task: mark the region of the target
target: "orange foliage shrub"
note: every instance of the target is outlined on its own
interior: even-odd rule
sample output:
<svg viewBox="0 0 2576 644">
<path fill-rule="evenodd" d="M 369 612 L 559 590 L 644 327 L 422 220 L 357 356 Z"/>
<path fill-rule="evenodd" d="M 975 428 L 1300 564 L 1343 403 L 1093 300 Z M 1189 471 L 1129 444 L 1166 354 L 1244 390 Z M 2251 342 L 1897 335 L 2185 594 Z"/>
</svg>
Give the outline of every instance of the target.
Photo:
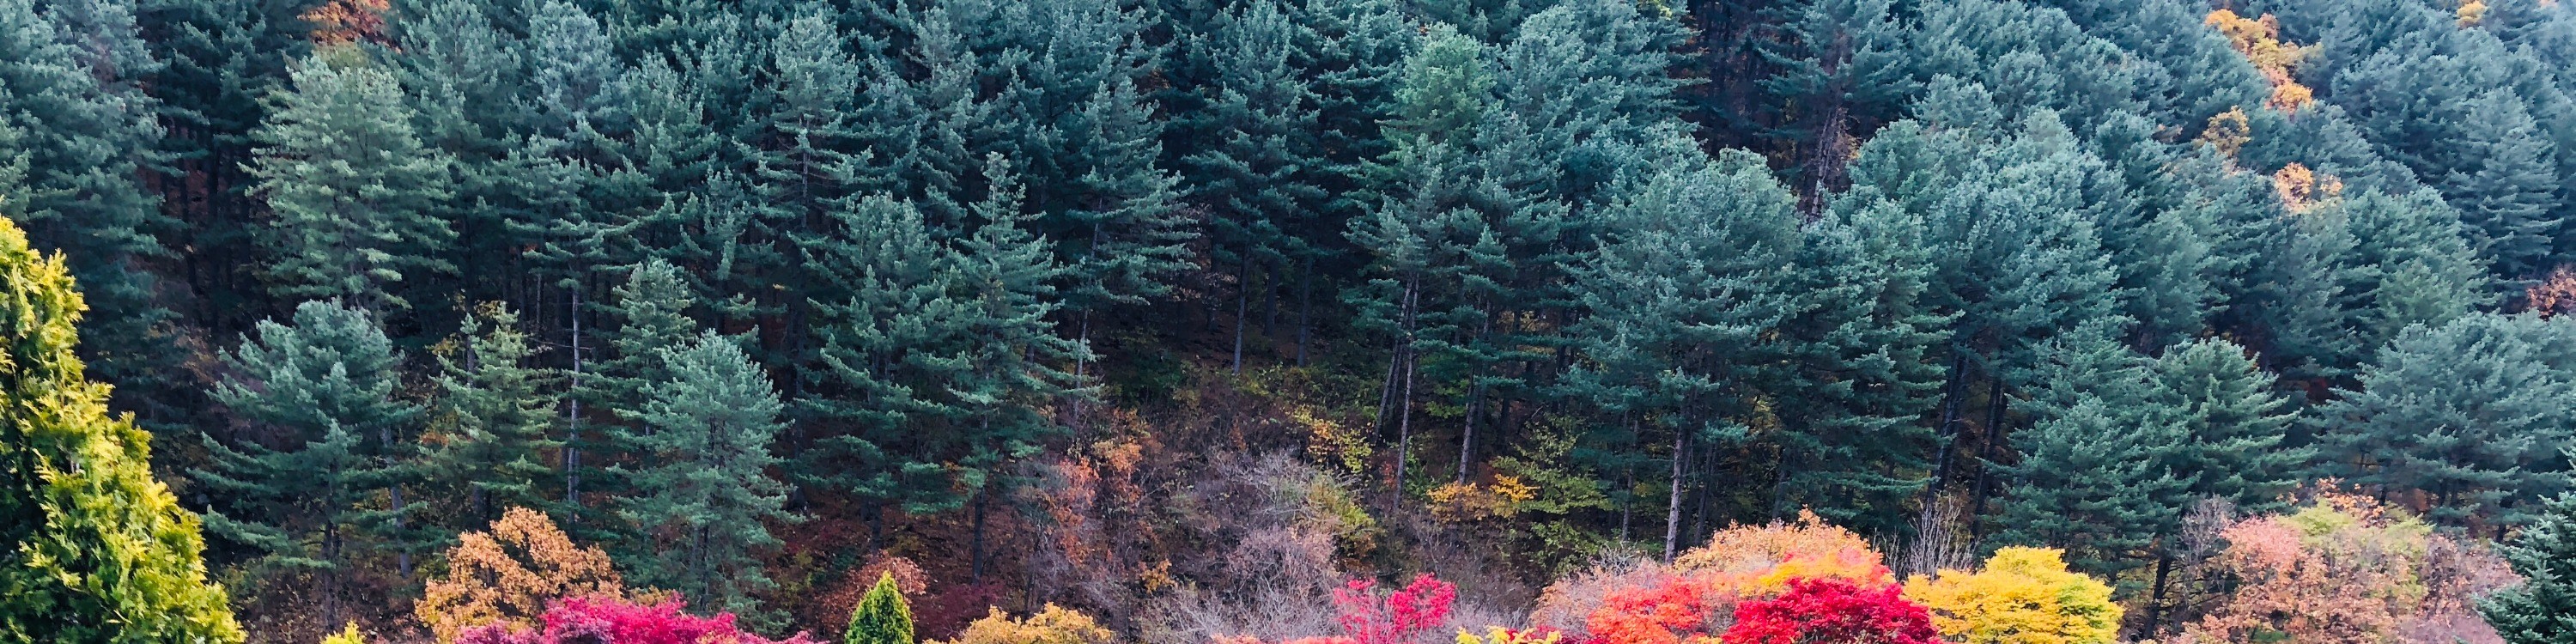
<svg viewBox="0 0 2576 644">
<path fill-rule="evenodd" d="M 484 532 L 467 532 L 458 536 L 459 543 L 446 552 L 447 574 L 430 579 L 413 612 L 441 643 L 453 643 L 461 631 L 473 626 L 500 623 L 519 629 L 536 629 L 550 602 L 565 598 L 623 595 L 622 581 L 608 555 L 596 547 L 577 547 L 545 514 L 524 508 L 510 508 Z"/>
<path fill-rule="evenodd" d="M 2490 553 L 2434 533 L 2426 523 L 2365 497 L 2343 494 L 2329 487 L 2296 514 L 2251 518 L 2232 524 L 2221 533 L 2228 545 L 2212 563 L 2241 582 L 2237 590 L 2186 631 L 2183 639 L 2194 643 L 2291 641 L 2319 644 L 2377 644 L 2390 641 L 2491 642 L 2498 640 L 2466 608 L 2485 592 L 2514 581 Z"/>
<path fill-rule="evenodd" d="M 1589 607 L 1580 625 L 1582 635 L 1605 644 L 1683 644 L 1711 641 L 1729 626 L 1728 618 L 1741 602 L 1777 598 L 1797 580 L 1833 579 L 1865 588 L 1893 587 L 1897 582 L 1876 551 L 1856 533 L 1826 523 L 1812 513 L 1802 512 L 1797 521 L 1731 528 L 1714 534 L 1709 543 L 1684 553 L 1670 569 L 1645 563 L 1623 573 L 1599 569 L 1558 582 L 1545 592 L 1532 618 L 1543 625 L 1563 627 L 1564 614 L 1578 607 Z"/>
<path fill-rule="evenodd" d="M 389 0 L 329 0 L 307 11 L 300 17 L 313 26 L 310 36 L 317 44 L 330 45 L 344 44 L 362 40 L 385 44 L 385 15 L 389 8 Z"/>
<path fill-rule="evenodd" d="M 2525 310 L 2536 312 L 2545 318 L 2576 309 L 2576 272 L 2567 266 L 2560 266 L 2552 271 L 2545 279 L 2527 289 L 2524 305 Z"/>
<path fill-rule="evenodd" d="M 2288 164 L 2274 174 L 2272 178 L 2276 192 L 2287 209 L 2293 212 L 2305 212 L 2320 203 L 2333 200 L 2340 196 L 2343 187 L 2339 179 L 2331 175 L 2318 174 L 2302 164 L 2294 162 Z"/>
<path fill-rule="evenodd" d="M 1816 559 L 1833 558 L 1866 559 L 1870 565 L 1877 565 L 1881 558 L 1866 540 L 1846 529 L 1828 524 L 1811 512 L 1802 510 L 1795 522 L 1732 528 L 1716 532 L 1707 545 L 1689 550 L 1676 559 L 1675 568 L 1681 571 L 1763 574 L 1794 558 Z"/>
<path fill-rule="evenodd" d="M 2206 15 L 2204 22 L 2227 36 L 2232 46 L 2249 60 L 2275 89 L 2267 105 L 2283 111 L 2293 111 L 2311 101 L 2314 92 L 2295 81 L 2292 76 L 2294 69 L 2316 54 L 2317 47 L 2292 45 L 2279 40 L 2279 27 L 2276 17 L 2267 14 L 2255 19 L 2247 19 L 2227 9 L 2217 9 Z"/>
</svg>

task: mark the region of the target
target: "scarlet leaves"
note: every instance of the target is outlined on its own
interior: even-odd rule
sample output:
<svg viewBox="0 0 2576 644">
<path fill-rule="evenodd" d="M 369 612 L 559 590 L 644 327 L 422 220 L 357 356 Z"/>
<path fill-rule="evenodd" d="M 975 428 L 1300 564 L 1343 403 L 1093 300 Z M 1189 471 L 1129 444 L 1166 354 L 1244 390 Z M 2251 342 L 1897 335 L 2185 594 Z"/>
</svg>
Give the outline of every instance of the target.
<svg viewBox="0 0 2576 644">
<path fill-rule="evenodd" d="M 1941 644 L 1926 610 L 1904 599 L 1896 586 L 1868 587 L 1845 579 L 1793 579 L 1787 591 L 1775 599 L 1744 602 L 1735 611 L 1735 623 L 1722 637 L 1724 644 Z"/>
<path fill-rule="evenodd" d="M 731 613 L 703 617 L 686 614 L 681 601 L 672 600 L 651 604 L 640 604 L 613 597 L 570 598 L 554 603 L 543 616 L 542 630 L 515 630 L 497 623 L 467 629 L 456 641 L 460 644 L 567 644 L 591 642 L 622 644 L 818 644 L 801 632 L 785 640 L 771 640 L 739 630 Z"/>
<path fill-rule="evenodd" d="M 1415 644 L 1419 636 L 1446 623 L 1456 596 L 1455 586 L 1424 573 L 1404 587 L 1380 597 L 1373 592 L 1374 581 L 1353 579 L 1344 589 L 1335 591 L 1335 603 L 1342 613 L 1337 621 L 1354 644 Z"/>
</svg>

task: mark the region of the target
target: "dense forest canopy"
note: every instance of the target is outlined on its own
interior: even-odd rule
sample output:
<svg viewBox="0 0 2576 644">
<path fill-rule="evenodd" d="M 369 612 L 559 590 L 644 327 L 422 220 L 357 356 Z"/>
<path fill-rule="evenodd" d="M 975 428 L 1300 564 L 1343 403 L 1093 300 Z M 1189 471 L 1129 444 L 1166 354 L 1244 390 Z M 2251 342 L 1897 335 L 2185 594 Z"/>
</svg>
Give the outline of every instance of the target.
<svg viewBox="0 0 2576 644">
<path fill-rule="evenodd" d="M 2576 4 L 2529 0 L 0 0 L 0 420 L 0 540 L 0 636 L 12 641 L 770 642 L 755 632 L 871 644 L 1260 644 L 1685 644 L 2100 644 L 2119 641 L 2543 644 L 2575 642 L 2576 333 L 2576 181 Z"/>
</svg>

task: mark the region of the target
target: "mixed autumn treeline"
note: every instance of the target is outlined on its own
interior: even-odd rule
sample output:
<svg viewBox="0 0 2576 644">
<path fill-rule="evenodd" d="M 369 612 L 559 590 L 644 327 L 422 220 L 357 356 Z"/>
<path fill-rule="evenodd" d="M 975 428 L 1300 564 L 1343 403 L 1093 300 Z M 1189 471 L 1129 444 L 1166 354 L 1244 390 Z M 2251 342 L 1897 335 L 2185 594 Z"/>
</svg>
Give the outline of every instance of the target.
<svg viewBox="0 0 2576 644">
<path fill-rule="evenodd" d="M 1115 632 L 1216 634 L 1265 610 L 1314 605 L 1333 587 L 1264 582 L 1436 572 L 1478 603 L 1509 613 L 1567 574 L 1636 557 L 1672 562 L 1726 529 L 1814 513 L 1875 543 L 1896 575 L 1967 566 L 2004 546 L 2048 547 L 2113 590 L 2132 638 L 2176 637 L 2237 582 L 2209 517 L 2275 515 L 2320 483 L 2362 495 L 2459 545 L 2512 537 L 2568 488 L 2576 428 L 2576 323 L 2550 316 L 2576 302 L 2576 97 L 2576 7 L 2542 0 L 2043 1 L 1216 0 L 619 2 L 578 0 L 0 0 L 0 210 L 80 286 L 80 359 L 155 442 L 151 471 L 207 528 L 206 560 L 255 636 L 309 640 L 352 620 L 399 630 L 463 536 L 524 507 L 607 553 L 625 578 L 756 625 L 829 631 L 865 587 L 868 561 L 903 557 L 952 580 L 926 598 L 957 629 L 988 605 L 1080 608 Z M 49 466 L 11 464 L 29 499 Z"/>
</svg>

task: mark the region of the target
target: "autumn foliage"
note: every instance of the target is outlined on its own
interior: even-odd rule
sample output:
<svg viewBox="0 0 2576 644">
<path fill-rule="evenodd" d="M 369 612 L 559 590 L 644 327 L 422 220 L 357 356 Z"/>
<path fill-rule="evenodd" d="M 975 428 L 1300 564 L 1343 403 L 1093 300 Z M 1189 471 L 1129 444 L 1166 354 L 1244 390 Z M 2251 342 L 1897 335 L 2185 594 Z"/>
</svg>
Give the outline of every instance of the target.
<svg viewBox="0 0 2576 644">
<path fill-rule="evenodd" d="M 1423 573 L 1404 587 L 1382 594 L 1374 592 L 1375 582 L 1368 580 L 1354 580 L 1335 593 L 1334 600 L 1341 613 L 1337 621 L 1352 644 L 1420 644 L 1423 636 L 1446 623 L 1456 597 L 1456 586 Z"/>
<path fill-rule="evenodd" d="M 467 628 L 457 639 L 458 644 L 819 644 L 802 633 L 784 640 L 771 640 L 739 630 L 730 612 L 704 618 L 684 613 L 684 602 L 674 599 L 643 605 L 615 597 L 569 598 L 556 602 L 541 616 L 542 628 L 520 629 L 498 623 Z"/>
<path fill-rule="evenodd" d="M 1086 614 L 1047 603 L 1043 610 L 1024 618 L 1013 618 L 996 608 L 990 609 L 987 616 L 970 624 L 955 638 L 944 644 L 1109 644 L 1114 638 L 1113 634 Z"/>
<path fill-rule="evenodd" d="M 2250 20 L 2228 9 L 2217 9 L 2205 16 L 2204 23 L 2226 35 L 2234 48 L 2248 59 L 2275 89 L 2266 105 L 2285 111 L 2292 111 L 2309 103 L 2313 97 L 2313 91 L 2295 81 L 2291 75 L 2298 66 L 2316 55 L 2316 47 L 2292 45 L 2281 40 L 2279 24 L 2275 17 L 2268 14 Z"/>
<path fill-rule="evenodd" d="M 2320 644 L 2373 644 L 2392 640 L 2494 642 L 2497 637 L 2468 612 L 2475 598 L 2514 579 L 2492 555 L 2437 534 L 2422 520 L 2364 497 L 2338 493 L 2329 488 L 2295 514 L 2249 518 L 2230 525 L 2221 533 L 2228 545 L 2213 563 L 2240 582 L 2236 590 L 2185 632 L 2184 639 L 2196 643 L 2293 641 Z"/>
<path fill-rule="evenodd" d="M 2060 550 L 2008 546 L 1996 552 L 1979 572 L 1943 571 L 1936 577 L 1916 576 L 1905 585 L 1904 596 L 1926 607 L 1941 635 L 1954 644 L 2111 644 L 2116 641 L 2122 609 L 2111 601 L 2111 588 L 2099 580 L 2067 570 Z"/>
<path fill-rule="evenodd" d="M 1715 533 L 1708 544 L 1679 556 L 1671 569 L 1642 570 L 1627 584 L 1594 589 L 1598 598 L 1579 597 L 1586 589 L 1583 585 L 1562 583 L 1549 589 L 1541 601 L 1541 613 L 1579 604 L 1591 607 L 1581 623 L 1586 636 L 1606 644 L 1682 644 L 1709 639 L 1727 627 L 1724 617 L 1739 608 L 1740 602 L 1772 599 L 1786 593 L 1799 580 L 1832 579 L 1863 588 L 1893 588 L 1896 582 L 1877 552 L 1855 533 L 1827 524 L 1811 513 L 1802 513 L 1797 521 L 1731 528 Z"/>
<path fill-rule="evenodd" d="M 1800 579 L 1791 581 L 1787 591 L 1775 598 L 1745 602 L 1735 610 L 1734 623 L 1720 639 L 1726 644 L 1941 644 L 1941 639 L 1925 609 L 1906 600 L 1895 586 L 1873 587 L 1843 579 Z"/>
<path fill-rule="evenodd" d="M 415 607 L 415 614 L 442 643 L 455 642 L 464 629 L 498 623 L 516 630 L 537 629 L 555 601 L 569 598 L 616 597 L 624 594 L 623 583 L 606 553 L 595 547 L 578 547 L 545 514 L 524 508 L 511 508 L 484 532 L 466 532 L 458 536 L 458 544 L 446 552 L 447 574 L 427 580 L 425 594 Z"/>
</svg>

